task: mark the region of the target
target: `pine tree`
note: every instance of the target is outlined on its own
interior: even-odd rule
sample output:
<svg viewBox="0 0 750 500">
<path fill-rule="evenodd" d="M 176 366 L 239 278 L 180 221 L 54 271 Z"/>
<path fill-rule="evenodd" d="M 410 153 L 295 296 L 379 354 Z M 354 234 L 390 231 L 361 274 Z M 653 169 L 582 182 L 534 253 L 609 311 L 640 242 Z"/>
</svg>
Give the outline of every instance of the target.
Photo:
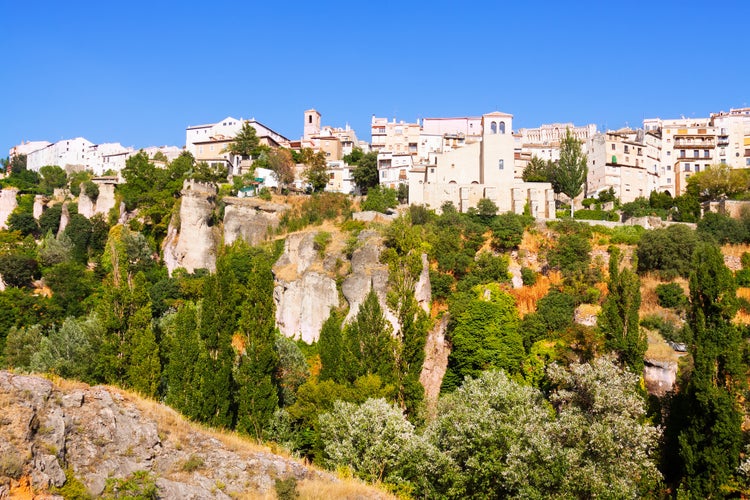
<svg viewBox="0 0 750 500">
<path fill-rule="evenodd" d="M 640 328 L 639 323 L 639 310 L 641 302 L 640 281 L 636 273 L 628 268 L 620 271 L 621 254 L 618 248 L 614 247 L 610 250 L 608 295 L 598 319 L 599 328 L 604 332 L 608 348 L 618 353 L 621 362 L 637 374 L 642 373 L 644 364 L 643 359 L 647 346 L 647 338 Z"/>
<path fill-rule="evenodd" d="M 679 475 L 682 492 L 692 498 L 710 498 L 726 487 L 738 465 L 742 439 L 741 425 L 742 417 L 738 407 L 740 391 L 744 386 L 741 352 L 742 339 L 739 330 L 731 322 L 737 310 L 736 287 L 732 273 L 725 267 L 721 251 L 714 245 L 702 242 L 695 250 L 690 278 L 690 305 L 688 324 L 692 335 L 690 349 L 694 362 L 694 368 L 684 393 L 678 397 L 671 409 L 671 436 L 677 436 L 677 442 L 667 443 L 679 446 Z"/>
</svg>

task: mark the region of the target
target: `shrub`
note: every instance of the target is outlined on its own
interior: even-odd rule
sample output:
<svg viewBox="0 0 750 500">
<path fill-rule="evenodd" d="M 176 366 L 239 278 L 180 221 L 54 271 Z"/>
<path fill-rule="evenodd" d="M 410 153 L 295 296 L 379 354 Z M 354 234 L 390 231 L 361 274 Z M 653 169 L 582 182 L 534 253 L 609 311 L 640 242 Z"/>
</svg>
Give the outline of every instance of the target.
<svg viewBox="0 0 750 500">
<path fill-rule="evenodd" d="M 600 210 L 579 209 L 574 213 L 575 219 L 586 220 L 619 221 L 619 215 L 615 212 Z"/>
<path fill-rule="evenodd" d="M 686 298 L 682 287 L 676 283 L 658 284 L 655 289 L 659 305 L 666 308 L 677 308 L 682 306 L 686 303 Z"/>
<path fill-rule="evenodd" d="M 490 225 L 492 232 L 492 247 L 498 250 L 507 250 L 515 248 L 521 243 L 525 228 L 528 222 L 527 217 L 510 212 L 508 212 L 494 217 Z"/>
<path fill-rule="evenodd" d="M 275 490 L 278 500 L 294 500 L 299 498 L 299 493 L 297 489 L 297 481 L 294 477 L 290 477 L 286 479 L 281 479 L 277 478 L 275 481 Z"/>
<path fill-rule="evenodd" d="M 745 269 L 738 270 L 735 275 L 735 278 L 738 286 L 745 287 L 750 287 L 750 269 L 743 268 Z"/>
<path fill-rule="evenodd" d="M 550 265 L 559 269 L 565 274 L 582 273 L 589 266 L 591 246 L 587 237 L 579 234 L 563 234 L 559 239 L 555 247 L 548 252 L 547 260 Z"/>
<path fill-rule="evenodd" d="M 649 315 L 640 320 L 640 324 L 642 327 L 659 332 L 665 340 L 672 342 L 683 342 L 683 338 L 682 329 L 677 329 L 673 323 L 658 315 Z"/>
<path fill-rule="evenodd" d="M 395 190 L 390 188 L 384 188 L 380 186 L 378 186 L 369 189 L 366 199 L 362 204 L 362 210 L 369 210 L 384 213 L 390 208 L 394 208 L 398 205 L 397 194 Z"/>
<path fill-rule="evenodd" d="M 742 269 L 750 269 L 750 253 L 748 252 L 743 252 L 742 256 L 741 257 L 741 263 Z"/>
<path fill-rule="evenodd" d="M 724 214 L 709 212 L 704 215 L 697 225 L 697 229 L 700 234 L 714 239 L 717 243 L 722 244 L 730 243 L 735 244 L 747 241 L 749 236 L 747 230 L 741 221 L 732 218 Z"/>
<path fill-rule="evenodd" d="M 330 233 L 325 231 L 320 231 L 314 236 L 313 245 L 318 254 L 321 259 L 324 258 L 326 249 L 330 243 L 332 238 Z"/>
<path fill-rule="evenodd" d="M 97 184 L 90 180 L 86 180 L 83 184 L 82 188 L 85 195 L 95 202 L 97 200 L 99 193 L 99 188 Z"/>
<path fill-rule="evenodd" d="M 617 244 L 636 245 L 640 242 L 642 235 L 647 231 L 641 226 L 635 225 L 637 226 L 618 226 L 612 229 L 610 240 L 610 244 Z"/>
<path fill-rule="evenodd" d="M 537 279 L 537 274 L 531 269 L 527 267 L 521 267 L 521 275 L 522 281 L 525 286 L 532 286 L 536 283 Z"/>
<path fill-rule="evenodd" d="M 22 476 L 24 463 L 19 456 L 12 454 L 5 454 L 0 460 L 0 476 L 5 476 L 14 479 L 18 479 Z"/>
<path fill-rule="evenodd" d="M 267 187 L 262 187 L 258 192 L 257 196 L 261 199 L 267 201 L 271 201 L 272 197 L 272 195 L 270 191 Z"/>
<path fill-rule="evenodd" d="M 687 277 L 691 269 L 692 255 L 698 241 L 695 231 L 683 225 L 674 225 L 664 229 L 659 229 L 645 232 L 642 236 L 637 249 L 638 265 L 638 272 L 658 271 L 662 276 L 669 278 L 678 275 Z"/>
<path fill-rule="evenodd" d="M 200 468 L 204 466 L 204 460 L 200 457 L 196 455 L 192 455 L 182 464 L 181 469 L 186 472 L 193 472 Z"/>
<path fill-rule="evenodd" d="M 430 270 L 430 280 L 432 296 L 435 299 L 446 299 L 452 294 L 452 287 L 454 280 L 452 276 L 438 271 Z"/>
</svg>

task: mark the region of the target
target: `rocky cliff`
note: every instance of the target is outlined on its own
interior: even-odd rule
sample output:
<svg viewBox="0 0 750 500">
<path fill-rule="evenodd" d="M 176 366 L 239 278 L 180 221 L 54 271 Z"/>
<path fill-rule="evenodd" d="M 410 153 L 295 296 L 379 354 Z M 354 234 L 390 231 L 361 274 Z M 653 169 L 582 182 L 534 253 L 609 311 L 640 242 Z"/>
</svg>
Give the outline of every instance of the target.
<svg viewBox="0 0 750 500">
<path fill-rule="evenodd" d="M 216 267 L 216 240 L 213 222 L 216 195 L 217 191 L 215 185 L 186 180 L 183 187 L 179 216 L 174 217 L 168 228 L 168 233 L 163 244 L 164 262 L 170 274 L 176 269 L 181 267 L 192 273 L 197 269 L 205 268 L 213 272 Z"/>
<path fill-rule="evenodd" d="M 251 245 L 257 245 L 268 239 L 270 232 L 278 227 L 281 215 L 290 207 L 282 204 L 266 202 L 256 198 L 245 198 L 225 197 L 224 201 L 226 205 L 224 215 L 224 243 L 229 246 L 239 237 Z"/>
<path fill-rule="evenodd" d="M 388 267 L 380 262 L 380 254 L 383 248 L 383 239 L 377 231 L 364 230 L 359 233 L 355 247 L 349 260 L 344 251 L 344 240 L 346 236 L 342 233 L 335 233 L 329 246 L 320 254 L 315 246 L 316 231 L 308 231 L 292 234 L 286 239 L 284 252 L 274 266 L 276 285 L 274 293 L 277 326 L 284 335 L 312 342 L 317 340 L 323 322 L 328 318 L 331 309 L 344 305 L 343 298 L 350 308 L 345 321 L 351 321 L 356 315 L 362 302 L 371 290 L 375 291 L 386 318 L 392 325 L 395 333 L 398 329 L 398 321 L 394 313 L 388 309 L 386 302 L 389 275 Z M 415 287 L 415 296 L 422 310 L 429 311 L 431 299 L 428 256 L 422 255 L 423 268 Z M 340 282 L 340 293 L 336 284 Z"/>
<path fill-rule="evenodd" d="M 106 181 L 100 181 L 94 180 L 98 187 L 99 193 L 96 199 L 91 199 L 82 188 L 79 196 L 78 205 L 78 212 L 88 218 L 92 217 L 96 214 L 102 214 L 106 216 L 112 208 L 114 208 L 116 203 L 115 194 L 115 183 Z"/>
<path fill-rule="evenodd" d="M 322 485 L 330 485 L 338 481 L 335 477 L 290 459 L 273 454 L 269 449 L 253 444 L 234 435 L 204 430 L 187 422 L 171 409 L 112 388 L 59 381 L 55 383 L 43 378 L 0 372 L 0 489 L 0 499 L 25 495 L 30 499 L 35 494 L 66 485 L 66 470 L 93 495 L 101 494 L 110 478 L 127 480 L 136 473 L 145 474 L 155 483 L 160 498 L 190 499 L 247 497 L 262 498 L 272 494 L 276 478 L 297 480 L 303 497 L 312 498 L 314 494 L 305 494 L 305 484 L 319 490 Z M 386 498 L 385 494 L 356 484 L 353 498 Z"/>
<path fill-rule="evenodd" d="M 14 188 L 7 188 L 0 190 L 0 229 L 7 229 L 7 220 L 10 215 L 17 206 L 17 197 L 18 189 Z"/>
</svg>

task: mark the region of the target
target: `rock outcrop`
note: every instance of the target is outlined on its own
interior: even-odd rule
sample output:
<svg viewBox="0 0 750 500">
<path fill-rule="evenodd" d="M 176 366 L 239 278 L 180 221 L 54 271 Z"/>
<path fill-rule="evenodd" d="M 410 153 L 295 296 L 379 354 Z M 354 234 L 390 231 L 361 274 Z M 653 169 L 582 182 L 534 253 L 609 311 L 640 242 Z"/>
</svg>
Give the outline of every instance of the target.
<svg viewBox="0 0 750 500">
<path fill-rule="evenodd" d="M 226 205 L 224 215 L 224 241 L 226 245 L 232 244 L 236 239 L 241 238 L 250 245 L 257 245 L 268 239 L 270 232 L 278 227 L 282 214 L 290 208 L 286 205 L 268 202 L 255 198 L 242 198 L 226 197 L 224 201 Z"/>
<path fill-rule="evenodd" d="M 70 216 L 69 205 L 66 200 L 62 205 L 60 222 L 57 234 L 56 236 L 59 237 L 63 234 L 70 220 Z"/>
<path fill-rule="evenodd" d="M 32 212 L 34 218 L 38 220 L 43 213 L 46 208 L 47 201 L 48 201 L 44 195 L 36 195 L 34 198 L 34 202 Z"/>
<path fill-rule="evenodd" d="M 425 347 L 425 359 L 420 376 L 420 382 L 425 389 L 425 400 L 428 412 L 433 415 L 436 410 L 438 399 L 443 378 L 447 370 L 448 360 L 450 349 L 446 337 L 447 326 L 450 316 L 446 313 L 437 321 L 431 331 L 428 332 Z"/>
<path fill-rule="evenodd" d="M 17 206 L 17 197 L 18 189 L 14 188 L 5 188 L 0 191 L 0 229 L 7 229 L 7 219 Z"/>
<path fill-rule="evenodd" d="M 669 361 L 651 360 L 647 358 L 644 361 L 644 379 L 648 392 L 653 395 L 661 397 L 665 395 L 673 389 L 676 379 L 678 364 L 673 361 Z"/>
<path fill-rule="evenodd" d="M 0 456 L 3 466 L 0 472 L 0 498 L 7 498 L 24 489 L 38 493 L 66 484 L 65 467 L 95 496 L 101 494 L 109 478 L 125 479 L 140 471 L 146 471 L 157 485 L 159 498 L 203 499 L 208 498 L 264 497 L 272 494 L 276 478 L 329 483 L 338 481 L 334 476 L 311 468 L 293 460 L 272 454 L 268 449 L 242 441 L 234 436 L 203 430 L 187 422 L 171 409 L 112 388 L 64 382 L 59 387 L 45 378 L 0 372 L 0 403 L 3 409 L 0 419 Z M 376 491 L 361 489 L 357 498 L 385 498 Z"/>
<path fill-rule="evenodd" d="M 286 240 L 284 252 L 274 266 L 275 281 L 274 298 L 276 305 L 276 322 L 281 333 L 288 337 L 299 338 L 309 343 L 316 341 L 323 323 L 328 318 L 331 308 L 339 307 L 339 296 L 335 279 L 329 274 L 333 270 L 331 264 L 317 262 L 318 255 L 314 245 L 315 232 L 291 234 Z"/>
<path fill-rule="evenodd" d="M 115 193 L 116 182 L 106 179 L 94 179 L 93 182 L 97 185 L 99 193 L 96 199 L 91 199 L 82 188 L 79 196 L 78 205 L 78 212 L 88 218 L 90 218 L 97 214 L 102 214 L 106 216 L 116 204 Z"/>
<path fill-rule="evenodd" d="M 191 273 L 198 269 L 207 269 L 212 272 L 216 270 L 216 239 L 214 233 L 213 218 L 217 191 L 215 185 L 186 180 L 183 187 L 179 217 L 171 220 L 163 246 L 164 262 L 170 274 L 177 268 L 183 268 Z"/>
</svg>

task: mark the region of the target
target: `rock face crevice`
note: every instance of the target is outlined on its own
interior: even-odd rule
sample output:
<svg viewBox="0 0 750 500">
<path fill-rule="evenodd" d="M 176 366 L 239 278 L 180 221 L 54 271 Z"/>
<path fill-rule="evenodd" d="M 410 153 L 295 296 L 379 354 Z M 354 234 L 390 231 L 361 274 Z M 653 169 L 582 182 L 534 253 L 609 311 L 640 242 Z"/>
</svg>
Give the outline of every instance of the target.
<svg viewBox="0 0 750 500">
<path fill-rule="evenodd" d="M 263 494 L 273 490 L 276 478 L 285 478 L 334 480 L 332 476 L 263 450 L 226 443 L 210 433 L 197 430 L 168 408 L 141 400 L 120 391 L 100 386 L 90 387 L 80 384 L 72 388 L 61 389 L 46 379 L 0 371 L 0 401 L 3 409 L 0 422 L 0 456 L 15 461 L 16 473 L 14 478 L 0 476 L 0 498 L 12 497 L 11 488 L 24 477 L 36 491 L 63 486 L 66 480 L 64 468 L 68 467 L 95 497 L 104 490 L 106 481 L 110 477 L 123 479 L 137 471 L 148 471 L 153 475 L 161 498 L 231 498 L 253 491 Z M 201 465 L 190 471 L 183 465 L 190 459 Z"/>
<path fill-rule="evenodd" d="M 281 215 L 290 207 L 286 205 L 268 202 L 255 198 L 241 198 L 227 197 L 223 199 L 225 204 L 224 221 L 224 244 L 230 245 L 239 238 L 251 245 L 257 245 L 267 240 L 272 231 L 279 226 Z"/>
<path fill-rule="evenodd" d="M 170 224 L 163 245 L 164 262 L 170 275 L 176 268 L 183 268 L 191 273 L 198 269 L 207 269 L 213 273 L 216 268 L 216 239 L 214 234 L 213 219 L 217 191 L 215 185 L 186 180 L 183 186 L 181 202 L 179 213 L 179 227 L 174 217 Z"/>
</svg>

